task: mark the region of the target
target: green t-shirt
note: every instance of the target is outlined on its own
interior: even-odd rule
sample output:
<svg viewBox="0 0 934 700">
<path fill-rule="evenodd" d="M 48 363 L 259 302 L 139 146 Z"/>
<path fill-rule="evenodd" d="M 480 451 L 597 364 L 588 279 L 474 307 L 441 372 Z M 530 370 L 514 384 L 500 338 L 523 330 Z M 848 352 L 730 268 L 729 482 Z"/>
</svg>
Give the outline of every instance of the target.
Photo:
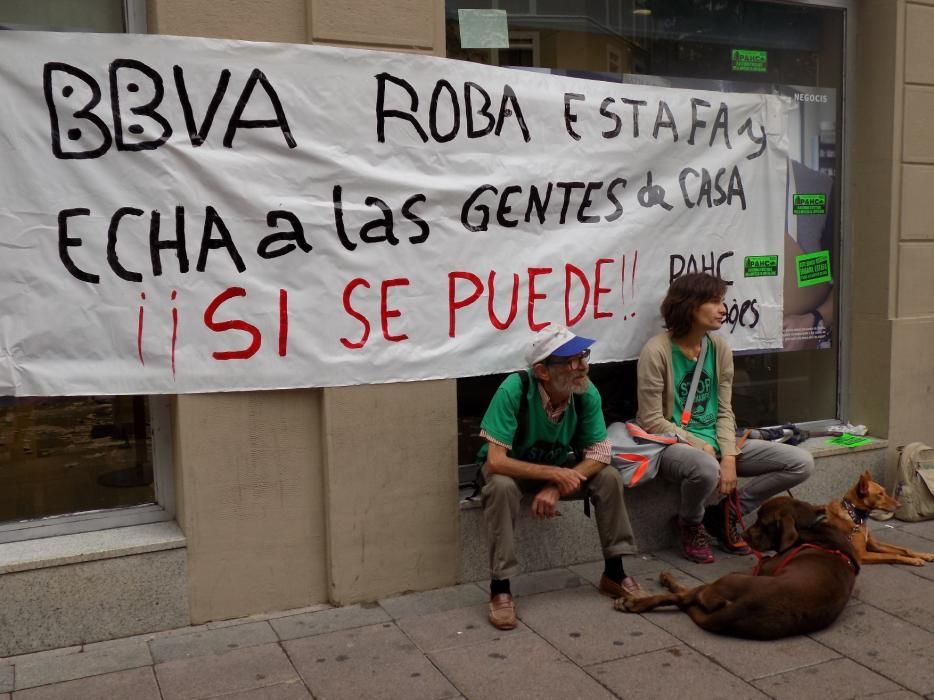
<svg viewBox="0 0 934 700">
<path fill-rule="evenodd" d="M 528 390 L 523 397 L 521 377 L 516 373 L 511 374 L 499 386 L 481 422 L 481 428 L 498 441 L 513 446 L 507 453 L 510 457 L 534 463 L 562 466 L 567 462 L 569 453 L 574 449 L 584 449 L 606 439 L 607 435 L 600 394 L 591 382 L 581 399 L 581 410 L 582 416 L 578 416 L 573 397 L 558 422 L 554 423 L 548 419 L 539 393 L 538 382 L 529 372 Z M 525 427 L 520 436 L 521 444 L 515 444 L 520 401 L 526 401 Z M 488 449 L 488 444 L 484 444 L 478 454 L 478 462 L 484 463 Z"/>
<path fill-rule="evenodd" d="M 718 399 L 715 350 L 711 341 L 709 343 L 695 397 L 693 413 L 686 430 L 709 443 L 719 454 L 720 450 L 716 436 L 716 425 L 718 410 Z M 689 390 L 696 362 L 687 358 L 676 344 L 672 341 L 672 366 L 674 382 L 674 415 L 671 419 L 676 425 L 680 425 L 681 416 Z"/>
</svg>

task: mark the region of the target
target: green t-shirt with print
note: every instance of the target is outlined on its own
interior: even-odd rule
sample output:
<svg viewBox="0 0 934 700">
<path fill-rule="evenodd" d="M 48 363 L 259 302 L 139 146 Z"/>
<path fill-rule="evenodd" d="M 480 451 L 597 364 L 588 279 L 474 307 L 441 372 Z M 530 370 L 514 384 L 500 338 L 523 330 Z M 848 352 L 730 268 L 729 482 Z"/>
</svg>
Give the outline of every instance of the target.
<svg viewBox="0 0 934 700">
<path fill-rule="evenodd" d="M 576 402 L 572 399 L 557 423 L 550 421 L 546 415 L 536 380 L 528 369 L 529 376 L 528 389 L 523 395 L 521 377 L 516 373 L 509 375 L 498 388 L 481 422 L 481 428 L 498 441 L 513 447 L 506 453 L 511 457 L 532 463 L 563 466 L 572 450 L 581 450 L 606 439 L 607 435 L 600 394 L 591 382 L 581 398 L 581 416 L 577 415 Z M 520 435 L 521 444 L 514 444 L 517 429 L 520 401 L 526 401 L 525 428 Z M 484 443 L 478 454 L 479 464 L 485 461 L 489 445 Z"/>
<path fill-rule="evenodd" d="M 710 444 L 719 453 L 720 449 L 716 437 L 716 426 L 718 410 L 718 400 L 715 351 L 712 342 L 708 342 L 708 347 L 705 357 L 701 375 L 696 392 L 692 416 L 686 430 Z M 672 341 L 672 366 L 674 382 L 674 414 L 671 421 L 680 426 L 681 417 L 690 387 L 696 362 L 687 358 L 676 344 Z"/>
</svg>

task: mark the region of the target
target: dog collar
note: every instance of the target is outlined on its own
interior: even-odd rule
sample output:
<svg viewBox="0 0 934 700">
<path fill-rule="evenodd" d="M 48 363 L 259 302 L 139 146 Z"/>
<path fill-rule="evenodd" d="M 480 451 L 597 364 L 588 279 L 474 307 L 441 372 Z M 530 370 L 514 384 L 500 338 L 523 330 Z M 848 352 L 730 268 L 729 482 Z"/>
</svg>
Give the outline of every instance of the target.
<svg viewBox="0 0 934 700">
<path fill-rule="evenodd" d="M 856 508 L 857 507 L 845 498 L 842 500 L 842 504 L 851 519 L 853 520 L 855 528 L 860 528 L 866 520 L 869 514 L 869 511 Z"/>
</svg>

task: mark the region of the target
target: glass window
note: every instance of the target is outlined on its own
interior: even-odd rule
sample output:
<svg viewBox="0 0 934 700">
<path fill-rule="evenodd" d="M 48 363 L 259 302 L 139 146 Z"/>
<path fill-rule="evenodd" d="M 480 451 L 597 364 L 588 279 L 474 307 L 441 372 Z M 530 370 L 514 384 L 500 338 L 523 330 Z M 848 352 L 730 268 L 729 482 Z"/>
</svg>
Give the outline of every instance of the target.
<svg viewBox="0 0 934 700">
<path fill-rule="evenodd" d="M 0 522 L 150 503 L 155 502 L 148 408 L 145 396 L 113 397 L 23 398 L 0 398 Z"/>
<path fill-rule="evenodd" d="M 156 506 L 157 499 L 172 502 L 165 482 L 166 474 L 156 474 L 154 455 L 160 452 L 153 438 L 153 426 L 166 424 L 164 401 L 158 404 L 157 416 L 149 415 L 154 404 L 145 396 L 97 396 L 89 397 L 0 397 L 0 542 L 160 520 L 171 516 L 170 509 Z M 0 6 L 0 28 L 108 32 L 123 32 L 140 27 L 127 27 L 127 7 L 123 0 L 77 0 L 65 3 L 55 0 L 6 0 Z"/>
<path fill-rule="evenodd" d="M 810 252 L 828 251 L 834 274 L 840 250 L 840 188 L 844 63 L 844 9 L 813 4 L 736 0 L 535 0 L 516 2 L 449 0 L 446 5 L 447 57 L 496 65 L 522 67 L 532 65 L 568 75 L 604 80 L 736 91 L 777 92 L 794 96 L 797 107 L 792 129 L 786 221 L 785 261 Z M 790 263 L 784 276 L 785 350 L 737 355 L 733 405 L 740 425 L 759 426 L 835 418 L 837 410 L 839 300 L 833 282 L 799 287 Z M 459 379 L 460 463 L 472 462 L 479 442 L 479 420 L 501 376 Z M 604 398 L 608 421 L 632 418 L 636 411 L 635 361 L 593 366 L 591 373 Z M 507 9 L 510 49 L 461 48 L 458 9 Z M 802 199 L 802 194 L 821 195 L 815 200 Z"/>
<path fill-rule="evenodd" d="M 5 0 L 0 6 L 0 24 L 8 28 L 52 29 L 62 31 L 85 31 L 119 33 L 126 32 L 124 4 L 123 0 L 72 0 L 65 2 L 58 0 Z"/>
</svg>

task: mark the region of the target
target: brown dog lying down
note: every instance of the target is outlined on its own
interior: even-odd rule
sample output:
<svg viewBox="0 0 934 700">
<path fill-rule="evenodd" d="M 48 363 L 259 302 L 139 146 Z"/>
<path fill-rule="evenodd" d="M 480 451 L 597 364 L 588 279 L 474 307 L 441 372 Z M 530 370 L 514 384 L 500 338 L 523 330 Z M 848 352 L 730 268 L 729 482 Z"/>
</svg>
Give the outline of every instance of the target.
<svg viewBox="0 0 934 700">
<path fill-rule="evenodd" d="M 899 505 L 898 501 L 889 495 L 883 486 L 874 481 L 868 471 L 860 476 L 859 480 L 840 501 L 833 501 L 825 506 L 828 522 L 836 527 L 849 538 L 854 547 L 859 564 L 894 563 L 921 566 L 927 561 L 934 561 L 934 553 L 915 551 L 904 547 L 883 543 L 876 539 L 869 529 L 867 519 L 870 511 L 876 509 L 893 513 Z"/>
<path fill-rule="evenodd" d="M 813 632 L 831 624 L 845 607 L 850 596 L 859 567 L 853 547 L 845 535 L 826 522 L 822 508 L 784 496 L 772 498 L 760 507 L 756 523 L 746 530 L 744 537 L 751 547 L 759 551 L 777 551 L 774 556 L 762 558 L 752 574 L 732 573 L 712 583 L 689 589 L 676 581 L 670 572 L 662 572 L 660 581 L 671 593 L 631 599 L 621 598 L 615 602 L 616 609 L 639 613 L 667 605 L 679 606 L 700 627 L 714 633 L 746 638 L 766 640 Z"/>
</svg>

